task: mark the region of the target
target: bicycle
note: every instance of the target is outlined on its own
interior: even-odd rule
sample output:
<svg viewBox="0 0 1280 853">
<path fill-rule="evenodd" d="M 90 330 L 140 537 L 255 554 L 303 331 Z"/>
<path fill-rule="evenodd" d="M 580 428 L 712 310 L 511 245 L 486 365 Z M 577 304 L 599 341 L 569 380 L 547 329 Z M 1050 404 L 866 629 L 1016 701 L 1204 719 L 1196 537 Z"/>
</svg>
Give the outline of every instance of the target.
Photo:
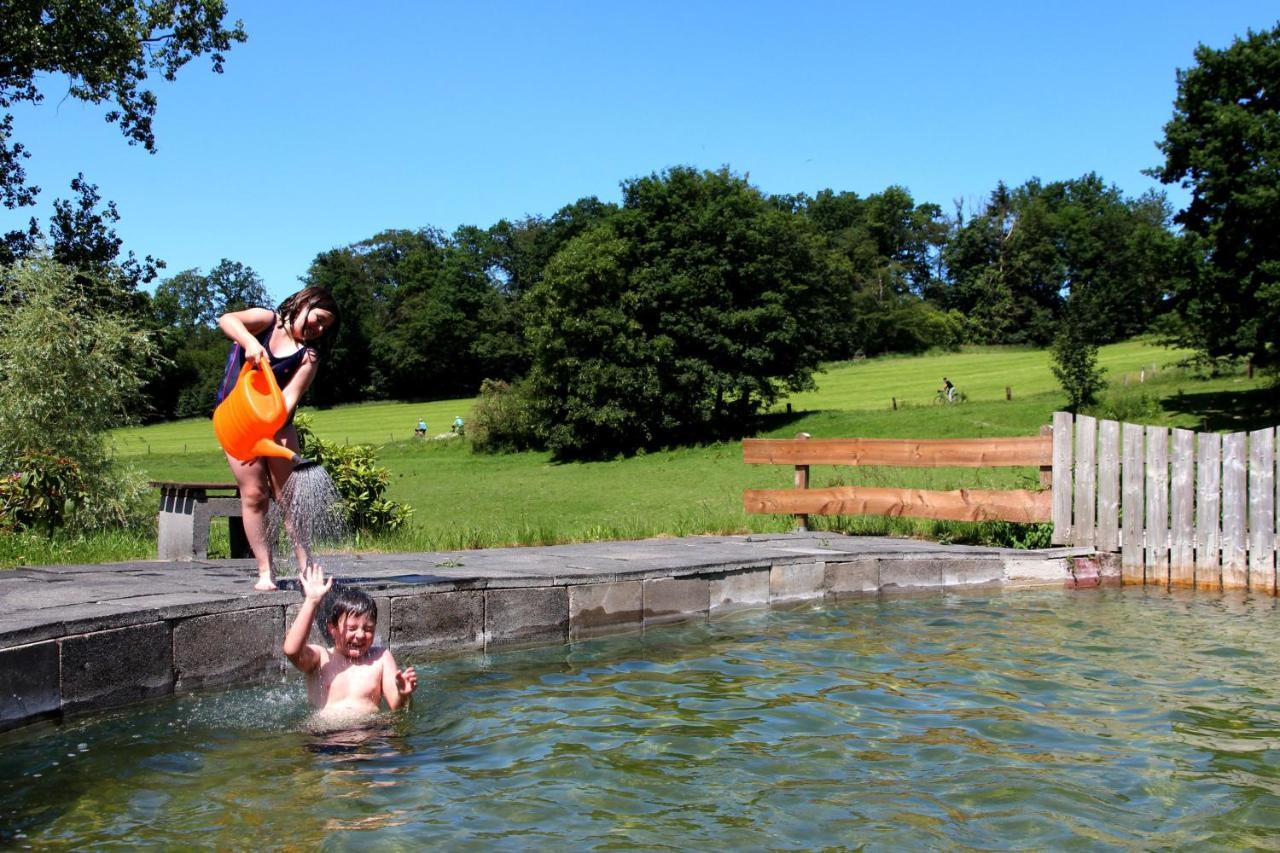
<svg viewBox="0 0 1280 853">
<path fill-rule="evenodd" d="M 953 405 L 965 402 L 966 396 L 963 392 L 958 389 L 953 387 L 949 396 L 946 389 L 939 389 L 936 394 L 933 402 L 936 405 Z"/>
</svg>

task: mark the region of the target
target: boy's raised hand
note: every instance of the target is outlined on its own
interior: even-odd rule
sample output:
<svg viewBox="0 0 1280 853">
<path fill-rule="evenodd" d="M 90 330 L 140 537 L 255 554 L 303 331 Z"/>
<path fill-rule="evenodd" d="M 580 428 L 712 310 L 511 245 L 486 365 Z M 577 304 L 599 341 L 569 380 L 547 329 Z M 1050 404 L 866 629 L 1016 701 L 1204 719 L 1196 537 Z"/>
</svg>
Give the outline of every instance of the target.
<svg viewBox="0 0 1280 853">
<path fill-rule="evenodd" d="M 300 570 L 299 577 L 300 583 L 306 600 L 317 604 L 321 602 L 325 595 L 330 590 L 333 581 L 331 577 L 326 580 L 321 566 L 314 564 L 310 564 Z"/>
<path fill-rule="evenodd" d="M 396 677 L 396 686 L 399 692 L 403 695 L 411 695 L 417 687 L 417 678 L 413 667 L 408 667 L 397 672 Z"/>
</svg>

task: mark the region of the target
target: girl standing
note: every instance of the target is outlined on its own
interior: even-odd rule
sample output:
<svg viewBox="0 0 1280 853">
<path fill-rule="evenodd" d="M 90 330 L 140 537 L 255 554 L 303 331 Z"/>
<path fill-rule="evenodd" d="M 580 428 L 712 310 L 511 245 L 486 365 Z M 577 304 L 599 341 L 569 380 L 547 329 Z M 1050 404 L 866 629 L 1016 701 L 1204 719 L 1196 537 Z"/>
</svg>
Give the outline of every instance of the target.
<svg viewBox="0 0 1280 853">
<path fill-rule="evenodd" d="M 327 290 L 319 287 L 307 287 L 284 300 L 275 312 L 265 308 L 251 308 L 222 315 L 218 323 L 220 329 L 233 341 L 217 396 L 218 404 L 232 391 L 244 363 L 251 362 L 263 367 L 270 366 L 281 389 L 288 415 L 285 425 L 276 433 L 275 440 L 296 453 L 300 448 L 293 417 L 299 401 L 314 379 L 318 368 L 319 358 L 315 345 L 336 331 L 339 321 L 337 304 Z M 266 519 L 271 497 L 277 498 L 293 469 L 290 460 L 265 456 L 244 463 L 227 453 L 228 461 L 239 488 L 245 534 L 257 561 L 258 579 L 253 588 L 259 590 L 276 589 L 272 572 L 271 549 L 266 536 Z M 306 567 L 307 556 L 304 548 L 298 546 L 299 569 Z"/>
</svg>

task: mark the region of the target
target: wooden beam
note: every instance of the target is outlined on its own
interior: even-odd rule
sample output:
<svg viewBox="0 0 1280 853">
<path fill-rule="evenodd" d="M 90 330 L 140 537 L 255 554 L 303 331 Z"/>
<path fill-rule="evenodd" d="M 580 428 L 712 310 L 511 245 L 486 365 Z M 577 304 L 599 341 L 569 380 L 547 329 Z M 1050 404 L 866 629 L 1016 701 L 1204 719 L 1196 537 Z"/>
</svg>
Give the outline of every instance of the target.
<svg viewBox="0 0 1280 853">
<path fill-rule="evenodd" d="M 946 439 L 924 440 L 900 439 L 812 439 L 805 441 L 782 439 L 743 439 L 743 462 L 750 464 L 812 465 L 874 465 L 900 467 L 1037 467 L 1053 465 L 1052 438 L 1047 436 L 1030 436 L 981 439 Z"/>
<path fill-rule="evenodd" d="M 1003 520 L 1028 523 L 1050 521 L 1052 517 L 1052 493 L 1021 490 L 976 490 L 936 491 L 900 488 L 832 487 L 820 489 L 794 490 L 746 490 L 743 497 L 744 508 L 747 513 L 786 514 L 903 516 L 964 521 Z"/>
</svg>

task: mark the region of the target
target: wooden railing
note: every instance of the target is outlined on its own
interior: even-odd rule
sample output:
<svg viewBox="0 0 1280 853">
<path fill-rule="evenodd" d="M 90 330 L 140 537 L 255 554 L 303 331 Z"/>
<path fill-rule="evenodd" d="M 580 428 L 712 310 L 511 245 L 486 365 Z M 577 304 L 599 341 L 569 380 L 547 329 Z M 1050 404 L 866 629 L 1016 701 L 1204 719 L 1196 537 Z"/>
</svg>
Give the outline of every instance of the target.
<svg viewBox="0 0 1280 853">
<path fill-rule="evenodd" d="M 796 439 L 744 439 L 743 456 L 745 464 L 795 465 L 795 489 L 754 489 L 743 492 L 744 509 L 749 513 L 792 513 L 801 527 L 807 526 L 808 515 L 882 515 L 970 521 L 1003 520 L 1022 522 L 1047 522 L 1052 518 L 1050 491 L 966 489 L 948 491 L 855 486 L 808 488 L 810 465 L 918 467 L 931 468 L 1040 467 L 1045 486 L 1052 463 L 1052 440 L 1046 427 L 1042 436 L 983 439 L 900 440 L 894 439 L 812 439 L 802 432 Z"/>
</svg>

